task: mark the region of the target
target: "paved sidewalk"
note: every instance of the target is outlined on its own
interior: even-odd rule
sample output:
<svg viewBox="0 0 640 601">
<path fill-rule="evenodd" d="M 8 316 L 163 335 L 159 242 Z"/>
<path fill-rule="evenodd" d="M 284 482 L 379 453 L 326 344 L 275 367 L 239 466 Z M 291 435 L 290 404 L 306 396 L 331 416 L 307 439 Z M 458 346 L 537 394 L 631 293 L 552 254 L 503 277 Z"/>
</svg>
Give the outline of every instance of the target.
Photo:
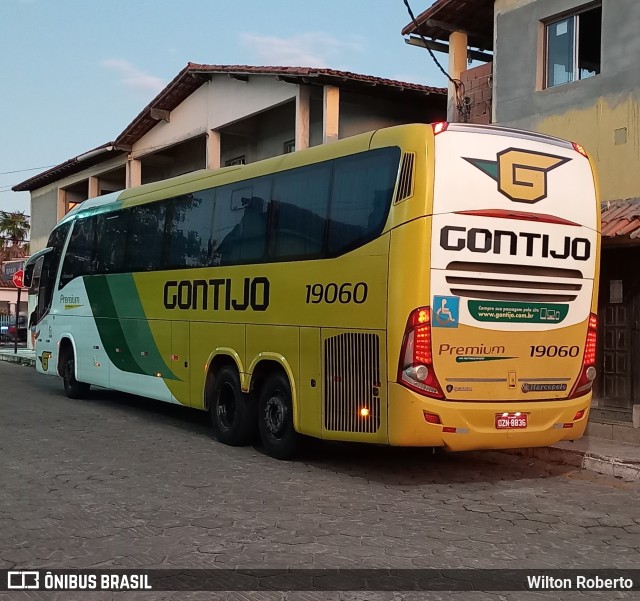
<svg viewBox="0 0 640 601">
<path fill-rule="evenodd" d="M 9 346 L 0 348 L 0 360 L 18 363 L 23 364 L 21 365 L 35 366 L 36 359 L 34 350 L 25 348 L 18 348 L 16 353 L 14 353 L 14 348 Z"/>
<path fill-rule="evenodd" d="M 508 450 L 509 453 L 534 458 L 552 463 L 558 463 L 577 467 L 602 474 L 616 477 L 628 481 L 640 481 L 640 445 L 615 441 L 588 435 L 574 442 L 562 442 L 546 447 Z"/>
<path fill-rule="evenodd" d="M 573 442 L 562 442 L 550 447 L 532 448 L 508 450 L 507 453 L 530 457 L 545 461 L 573 466 L 598 473 L 616 477 L 629 481 L 640 481 L 640 445 L 620 442 L 594 436 L 585 436 L 580 440 Z M 14 354 L 14 348 L 0 348 L 0 360 L 14 362 L 29 366 L 35 366 L 36 359 L 34 351 L 26 348 L 19 348 L 17 354 Z"/>
</svg>

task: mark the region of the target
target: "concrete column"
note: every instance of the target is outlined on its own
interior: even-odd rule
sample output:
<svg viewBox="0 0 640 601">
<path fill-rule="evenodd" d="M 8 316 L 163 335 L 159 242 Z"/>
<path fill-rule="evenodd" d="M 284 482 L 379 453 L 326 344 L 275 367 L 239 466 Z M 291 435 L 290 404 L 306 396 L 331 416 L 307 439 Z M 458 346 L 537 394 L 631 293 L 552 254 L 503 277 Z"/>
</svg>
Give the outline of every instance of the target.
<svg viewBox="0 0 640 601">
<path fill-rule="evenodd" d="M 449 55 L 448 72 L 451 78 L 456 79 L 460 79 L 461 73 L 467 69 L 467 35 L 459 32 L 453 32 L 449 38 Z M 449 82 L 448 91 L 447 120 L 451 122 L 456 122 L 460 120 L 456 106 L 455 88 L 451 82 Z"/>
<path fill-rule="evenodd" d="M 338 140 L 339 134 L 339 98 L 340 100 L 339 88 L 334 86 L 323 86 L 323 143 L 328 143 Z"/>
<path fill-rule="evenodd" d="M 99 178 L 91 175 L 88 179 L 88 198 L 94 198 L 99 196 Z"/>
<path fill-rule="evenodd" d="M 63 188 L 58 188 L 57 198 L 56 215 L 56 222 L 60 221 L 66 213 L 66 190 L 62 189 Z"/>
<path fill-rule="evenodd" d="M 305 85 L 298 85 L 296 95 L 295 130 L 295 150 L 301 150 L 309 147 L 310 139 L 310 87 Z"/>
<path fill-rule="evenodd" d="M 215 130 L 209 130 L 207 134 L 206 145 L 206 169 L 217 169 L 221 167 L 221 135 L 219 131 Z"/>
<path fill-rule="evenodd" d="M 129 188 L 135 187 L 141 185 L 142 175 L 141 160 L 135 159 L 129 154 L 126 165 L 126 187 Z"/>
</svg>

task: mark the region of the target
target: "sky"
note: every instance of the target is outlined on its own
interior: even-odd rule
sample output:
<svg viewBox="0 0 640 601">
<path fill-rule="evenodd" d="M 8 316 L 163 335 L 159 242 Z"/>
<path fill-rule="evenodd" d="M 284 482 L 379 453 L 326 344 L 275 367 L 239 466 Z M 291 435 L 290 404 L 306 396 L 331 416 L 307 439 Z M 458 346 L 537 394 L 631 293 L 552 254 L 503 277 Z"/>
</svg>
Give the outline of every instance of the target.
<svg viewBox="0 0 640 601">
<path fill-rule="evenodd" d="M 323 67 L 435 86 L 446 86 L 446 81 L 426 51 L 406 44 L 400 30 L 411 21 L 402 0 L 217 0 L 0 0 L 0 210 L 30 212 L 29 193 L 10 192 L 11 186 L 115 138 L 154 97 L 188 63 Z M 414 14 L 419 15 L 435 0 L 409 0 Z M 447 55 L 438 54 L 438 59 L 446 66 Z"/>
</svg>

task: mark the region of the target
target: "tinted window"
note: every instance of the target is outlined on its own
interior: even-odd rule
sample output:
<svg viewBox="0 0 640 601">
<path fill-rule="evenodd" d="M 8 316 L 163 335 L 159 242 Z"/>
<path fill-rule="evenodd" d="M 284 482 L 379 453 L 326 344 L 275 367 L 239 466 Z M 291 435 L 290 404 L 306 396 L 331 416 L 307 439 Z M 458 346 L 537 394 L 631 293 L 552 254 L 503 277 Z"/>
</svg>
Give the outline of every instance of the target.
<svg viewBox="0 0 640 601">
<path fill-rule="evenodd" d="M 331 162 L 288 171 L 275 176 L 273 198 L 275 202 L 273 207 L 274 215 L 271 239 L 271 255 L 280 258 L 284 257 L 319 256 L 323 249 L 329 204 L 329 196 L 331 180 Z"/>
<path fill-rule="evenodd" d="M 125 267 L 126 271 L 153 271 L 161 268 L 162 257 L 164 242 L 164 236 L 166 212 L 166 202 L 155 203 L 136 206 L 124 212 L 129 212 L 128 226 L 127 249 Z"/>
<path fill-rule="evenodd" d="M 266 236 L 270 210 L 271 178 L 261 178 L 237 184 L 217 188 L 214 215 L 214 249 L 213 264 L 228 264 L 263 260 L 266 252 Z"/>
<path fill-rule="evenodd" d="M 79 219 L 75 221 L 65 256 L 61 273 L 59 287 L 63 286 L 76 277 L 92 273 L 94 264 L 93 265 L 95 242 L 95 218 L 88 218 L 86 219 Z"/>
<path fill-rule="evenodd" d="M 334 161 L 334 174 L 330 213 L 330 225 L 328 249 L 330 254 L 346 251 L 370 240 L 380 233 L 385 222 L 392 196 L 399 164 L 400 152 L 398 148 L 384 148 L 348 157 L 341 158 Z"/>
<path fill-rule="evenodd" d="M 214 189 L 208 189 L 172 199 L 168 202 L 168 255 L 165 268 L 197 267 L 206 266 L 210 264 L 213 248 L 213 231 Z"/>
<path fill-rule="evenodd" d="M 96 271 L 99 273 L 114 273 L 121 272 L 125 270 L 125 261 L 124 263 L 128 215 L 129 211 L 120 211 L 122 212 L 101 214 L 96 217 Z M 130 270 L 127 265 L 126 270 Z"/>
<path fill-rule="evenodd" d="M 53 249 L 51 253 L 49 262 L 57 268 L 59 262 L 62 255 L 62 252 L 71 226 L 71 222 L 67 222 L 53 230 L 47 243 L 47 247 L 51 247 Z"/>
<path fill-rule="evenodd" d="M 47 253 L 44 257 L 40 279 L 40 286 L 38 296 L 38 311 L 40 316 L 44 316 L 50 307 L 53 293 L 55 290 L 55 281 L 63 249 L 71 226 L 71 222 L 67 222 L 56 228 L 50 236 L 47 245 L 53 249 L 50 253 Z"/>
</svg>

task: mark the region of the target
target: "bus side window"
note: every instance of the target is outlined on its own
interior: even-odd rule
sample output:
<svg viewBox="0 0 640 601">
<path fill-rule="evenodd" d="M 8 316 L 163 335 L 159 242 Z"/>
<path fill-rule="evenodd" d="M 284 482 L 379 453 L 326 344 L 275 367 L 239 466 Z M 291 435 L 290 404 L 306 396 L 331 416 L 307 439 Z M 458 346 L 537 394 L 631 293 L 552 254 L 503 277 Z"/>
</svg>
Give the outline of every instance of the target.
<svg viewBox="0 0 640 601">
<path fill-rule="evenodd" d="M 95 218 L 86 218 L 84 219 L 77 219 L 74 224 L 71 236 L 64 259 L 59 284 L 60 289 L 73 279 L 80 276 L 90 274 L 92 271 L 94 248 L 95 248 Z"/>
<path fill-rule="evenodd" d="M 116 273 L 124 271 L 125 267 L 125 244 L 122 243 L 126 238 L 127 224 L 129 215 L 128 211 L 124 210 L 116 213 L 109 213 L 98 215 L 96 222 L 96 236 L 95 273 Z"/>
<path fill-rule="evenodd" d="M 212 225 L 214 208 L 215 190 L 211 188 L 178 197 L 169 199 L 167 209 L 167 222 L 166 233 L 168 249 L 164 267 L 169 269 L 191 267 L 203 267 L 211 264 L 213 248 L 213 236 Z"/>
<path fill-rule="evenodd" d="M 336 159 L 334 167 L 334 175 L 331 200 L 329 240 L 328 249 L 330 254 L 335 254 L 352 249 L 371 240 L 380 233 L 386 220 L 393 193 L 401 153 L 398 148 L 384 148 L 357 155 Z"/>
<path fill-rule="evenodd" d="M 329 208 L 329 197 L 332 169 L 330 161 L 289 171 L 275 175 L 273 196 L 276 208 L 271 229 L 271 255 L 275 257 L 319 257 L 323 250 L 325 232 Z"/>
<path fill-rule="evenodd" d="M 66 222 L 54 229 L 49 238 L 46 246 L 52 248 L 51 252 L 45 255 L 42 267 L 38 296 L 38 314 L 41 319 L 46 314 L 51 306 L 54 290 L 55 292 L 55 282 L 64 246 L 71 227 L 71 222 Z"/>
<path fill-rule="evenodd" d="M 238 184 L 221 187 L 217 191 L 214 218 L 214 257 L 213 264 L 230 264 L 264 260 L 266 255 L 267 228 L 271 204 L 271 177 L 265 177 Z"/>
<path fill-rule="evenodd" d="M 128 271 L 152 271 L 161 269 L 165 226 L 166 205 L 163 201 L 144 205 L 139 205 L 129 209 L 129 219 L 127 231 L 126 252 L 124 262 L 124 268 Z"/>
</svg>

